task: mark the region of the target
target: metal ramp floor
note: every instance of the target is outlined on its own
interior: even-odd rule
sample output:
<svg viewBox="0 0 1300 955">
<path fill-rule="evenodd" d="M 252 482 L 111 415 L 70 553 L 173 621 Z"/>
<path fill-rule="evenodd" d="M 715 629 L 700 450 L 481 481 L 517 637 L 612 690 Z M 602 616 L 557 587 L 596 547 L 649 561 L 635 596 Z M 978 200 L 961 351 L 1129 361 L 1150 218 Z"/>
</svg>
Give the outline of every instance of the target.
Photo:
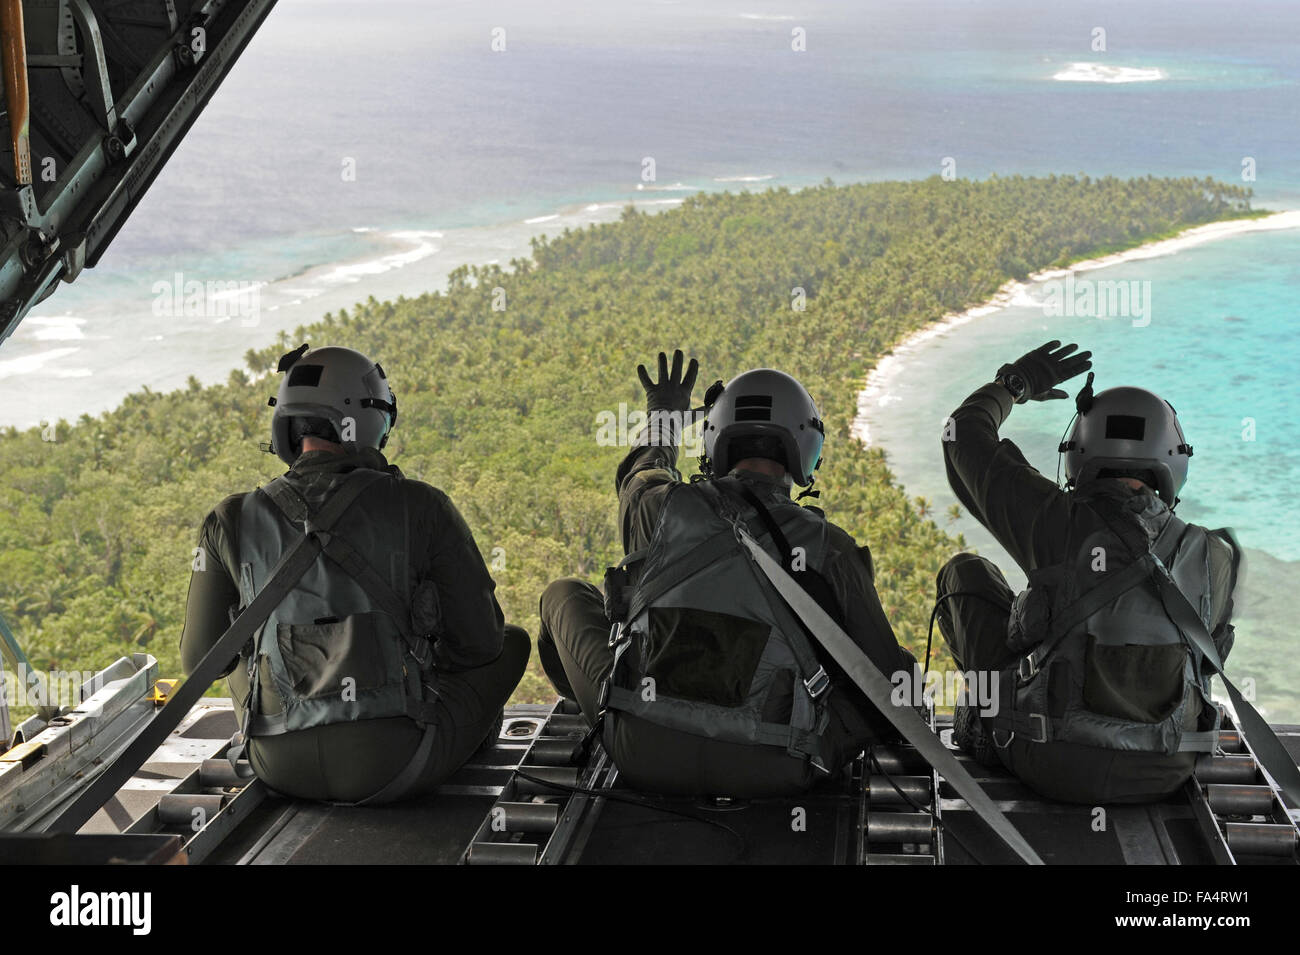
<svg viewBox="0 0 1300 955">
<path fill-rule="evenodd" d="M 218 756 L 236 725 L 227 700 L 202 701 L 142 771 L 81 831 L 111 833 L 128 828 L 137 833 L 185 831 L 160 819 L 160 799 L 220 799 L 206 839 L 195 836 L 190 860 L 216 864 L 454 864 L 465 861 L 584 864 L 832 864 L 920 863 L 957 865 L 1016 861 L 944 781 L 939 781 L 937 804 L 929 797 L 933 787 L 908 747 L 878 748 L 875 761 L 860 758 L 849 771 L 799 797 L 748 802 L 647 796 L 627 790 L 597 745 L 587 763 L 575 758 L 581 718 L 565 711 L 564 704 L 510 707 L 496 745 L 484 747 L 434 794 L 395 805 L 360 808 L 310 803 L 277 796 L 259 783 L 214 790 L 209 759 Z M 1251 816 L 1206 815 L 1195 784 L 1162 802 L 1137 806 L 1107 806 L 1104 831 L 1095 829 L 1093 807 L 1044 801 L 1004 771 L 985 769 L 961 754 L 959 758 L 1048 864 L 1211 864 L 1222 861 L 1223 844 L 1215 844 L 1213 824 L 1250 824 Z M 529 784 L 515 772 L 521 767 L 533 775 L 579 782 L 598 791 L 585 796 Z M 894 796 L 897 783 L 939 814 L 942 826 Z M 1294 755 L 1300 756 L 1300 727 L 1277 727 L 1279 736 Z M 493 833 L 492 819 L 508 814 L 512 821 Z M 1237 860 L 1288 863 L 1295 858 Z M 947 742 L 948 730 L 942 719 L 936 728 Z M 210 780 L 197 788 L 201 772 Z"/>
</svg>

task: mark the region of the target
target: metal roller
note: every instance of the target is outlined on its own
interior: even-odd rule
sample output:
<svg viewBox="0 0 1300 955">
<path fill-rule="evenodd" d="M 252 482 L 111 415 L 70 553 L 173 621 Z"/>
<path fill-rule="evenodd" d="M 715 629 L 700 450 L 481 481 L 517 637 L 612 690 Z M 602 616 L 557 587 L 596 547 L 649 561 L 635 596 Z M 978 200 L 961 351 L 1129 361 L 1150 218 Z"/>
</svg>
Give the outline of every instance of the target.
<svg viewBox="0 0 1300 955">
<path fill-rule="evenodd" d="M 530 775 L 562 787 L 574 787 L 578 785 L 580 777 L 579 768 L 543 766 L 524 766 L 520 769 Z M 555 789 L 516 775 L 514 779 L 516 793 L 522 795 L 563 795 Z"/>
<path fill-rule="evenodd" d="M 526 718 L 504 720 L 500 736 L 510 740 L 524 739 L 533 737 L 539 734 L 541 727 L 541 721 Z"/>
<path fill-rule="evenodd" d="M 1243 752 L 1243 746 L 1240 734 L 1236 729 L 1221 729 L 1219 732 L 1219 746 L 1221 750 L 1227 753 L 1239 753 Z"/>
<path fill-rule="evenodd" d="M 581 715 L 555 714 L 546 722 L 545 731 L 548 735 L 559 736 L 575 735 L 584 736 L 589 731 L 589 726 L 585 718 Z"/>
<path fill-rule="evenodd" d="M 893 777 L 893 785 L 888 777 L 881 775 L 871 775 L 867 781 L 866 790 L 872 805 L 907 805 L 906 800 L 901 797 L 895 786 L 913 802 L 919 805 L 929 806 L 931 799 L 931 778 L 927 776 L 907 776 Z"/>
<path fill-rule="evenodd" d="M 187 794 L 168 793 L 162 796 L 157 807 L 158 818 L 164 825 L 183 825 L 196 830 L 209 821 L 224 807 L 227 798 L 223 795 Z"/>
<path fill-rule="evenodd" d="M 930 773 L 931 768 L 915 749 L 904 747 L 871 749 L 871 754 L 877 761 L 882 772 L 895 776 L 926 775 Z"/>
<path fill-rule="evenodd" d="M 1224 826 L 1228 846 L 1234 854 L 1280 857 L 1289 857 L 1296 852 L 1296 830 L 1291 826 L 1283 824 L 1263 824 L 1228 822 Z"/>
<path fill-rule="evenodd" d="M 1210 784 L 1206 787 L 1208 803 L 1215 813 L 1227 815 L 1246 815 L 1269 814 L 1273 807 L 1273 794 L 1270 788 L 1264 785 L 1253 786 L 1249 785 Z"/>
<path fill-rule="evenodd" d="M 473 865 L 536 865 L 539 852 L 539 846 L 525 843 L 508 843 L 476 842 L 471 845 L 466 858 L 467 863 Z"/>
<path fill-rule="evenodd" d="M 1257 768 L 1254 759 L 1250 755 L 1238 756 L 1213 756 L 1205 753 L 1196 759 L 1195 778 L 1202 784 L 1218 783 L 1231 784 L 1250 784 L 1256 782 Z"/>
<path fill-rule="evenodd" d="M 202 762 L 200 770 L 200 787 L 205 788 L 241 788 L 252 780 L 252 776 L 241 778 L 227 759 L 222 758 L 216 759 L 206 759 Z M 247 760 L 240 760 L 240 767 L 246 770 L 250 768 Z"/>
<path fill-rule="evenodd" d="M 867 853 L 866 860 L 866 865 L 918 865 L 931 866 L 935 865 L 934 856 L 926 854 L 905 854 Z"/>
<path fill-rule="evenodd" d="M 530 751 L 530 755 L 533 761 L 540 765 L 549 766 L 571 766 L 576 764 L 580 757 L 580 742 L 570 738 L 553 738 L 541 737 L 535 741 Z"/>
<path fill-rule="evenodd" d="M 494 829 L 504 826 L 504 831 L 515 833 L 551 833 L 559 821 L 559 806 L 551 803 L 521 802 L 498 802 L 491 811 L 492 823 Z M 501 822 L 496 822 L 499 817 Z"/>
<path fill-rule="evenodd" d="M 902 844 L 907 843 L 930 843 L 933 838 L 933 821 L 931 815 L 924 813 L 867 812 L 867 840 L 872 843 Z"/>
</svg>

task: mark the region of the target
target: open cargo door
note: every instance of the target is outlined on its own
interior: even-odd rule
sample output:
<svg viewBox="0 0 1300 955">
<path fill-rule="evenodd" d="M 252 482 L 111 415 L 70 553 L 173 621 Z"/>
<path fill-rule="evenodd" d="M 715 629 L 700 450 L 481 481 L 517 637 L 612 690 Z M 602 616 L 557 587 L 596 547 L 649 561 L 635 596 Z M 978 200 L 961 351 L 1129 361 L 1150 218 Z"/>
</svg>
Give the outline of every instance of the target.
<svg viewBox="0 0 1300 955">
<path fill-rule="evenodd" d="M 0 60 L 3 66 L 2 104 L 8 122 L 0 141 L 0 344 L 34 305 L 52 293 L 58 280 L 72 282 L 86 266 L 94 266 L 274 5 L 271 0 L 0 0 Z"/>
</svg>

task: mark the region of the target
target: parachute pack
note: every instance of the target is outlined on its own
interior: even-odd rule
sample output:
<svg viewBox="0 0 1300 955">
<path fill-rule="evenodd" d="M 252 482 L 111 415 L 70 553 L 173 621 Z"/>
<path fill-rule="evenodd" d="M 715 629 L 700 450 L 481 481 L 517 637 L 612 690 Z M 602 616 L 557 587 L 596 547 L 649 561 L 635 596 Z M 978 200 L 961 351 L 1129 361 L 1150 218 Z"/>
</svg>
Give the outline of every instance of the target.
<svg viewBox="0 0 1300 955">
<path fill-rule="evenodd" d="M 241 608 L 249 607 L 270 578 L 277 561 L 307 533 L 320 540 L 322 550 L 257 630 L 246 658 L 250 692 L 245 704 L 244 744 L 232 748 L 232 764 L 242 753 L 249 740 L 342 722 L 405 716 L 426 727 L 420 746 L 406 773 L 370 799 L 392 796 L 396 785 L 417 778 L 431 750 L 436 689 L 431 642 L 413 630 L 405 549 L 373 538 L 384 527 L 407 527 L 404 494 L 383 497 L 398 512 L 392 521 L 345 522 L 344 517 L 364 490 L 393 477 L 381 471 L 353 470 L 316 513 L 283 477 L 243 498 L 239 521 Z M 380 573 L 363 555 L 388 549 L 392 555 L 387 573 Z M 279 700 L 278 713 L 265 708 L 268 687 Z M 347 537 L 334 529 L 346 523 Z"/>
</svg>

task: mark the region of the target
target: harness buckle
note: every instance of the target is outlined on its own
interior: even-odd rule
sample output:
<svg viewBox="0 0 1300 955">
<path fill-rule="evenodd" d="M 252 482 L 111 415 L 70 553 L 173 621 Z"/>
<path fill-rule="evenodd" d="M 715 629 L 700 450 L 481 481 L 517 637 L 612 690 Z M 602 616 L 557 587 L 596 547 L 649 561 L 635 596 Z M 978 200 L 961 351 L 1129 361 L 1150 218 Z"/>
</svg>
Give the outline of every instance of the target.
<svg viewBox="0 0 1300 955">
<path fill-rule="evenodd" d="M 1037 721 L 1037 728 L 1035 736 L 1026 738 L 1031 742 L 1040 743 L 1047 743 L 1047 720 L 1044 714 L 1036 713 L 1027 713 L 1027 719 L 1031 721 Z"/>
<path fill-rule="evenodd" d="M 1021 684 L 1027 683 L 1040 672 L 1039 664 L 1033 652 L 1020 659 L 1017 668 L 1017 673 Z"/>
<path fill-rule="evenodd" d="M 811 677 L 803 681 L 805 687 L 812 699 L 816 700 L 821 696 L 829 689 L 831 681 L 829 676 L 823 667 L 819 667 L 818 671 Z"/>
<path fill-rule="evenodd" d="M 623 632 L 624 628 L 624 624 L 621 620 L 611 625 L 610 634 L 606 645 L 611 648 L 618 647 L 620 643 L 625 642 L 626 638 Z"/>
<path fill-rule="evenodd" d="M 610 644 L 614 649 L 610 669 L 601 683 L 598 693 L 596 709 L 598 714 L 597 721 L 602 720 L 607 709 L 613 683 L 620 660 L 631 641 L 621 635 L 622 624 L 614 624 L 611 633 Z"/>
<path fill-rule="evenodd" d="M 408 642 L 408 652 L 420 667 L 422 672 L 428 670 L 433 662 L 433 655 L 432 642 L 429 638 L 416 635 L 414 639 Z M 423 649 L 423 654 L 417 651 Z"/>
</svg>

